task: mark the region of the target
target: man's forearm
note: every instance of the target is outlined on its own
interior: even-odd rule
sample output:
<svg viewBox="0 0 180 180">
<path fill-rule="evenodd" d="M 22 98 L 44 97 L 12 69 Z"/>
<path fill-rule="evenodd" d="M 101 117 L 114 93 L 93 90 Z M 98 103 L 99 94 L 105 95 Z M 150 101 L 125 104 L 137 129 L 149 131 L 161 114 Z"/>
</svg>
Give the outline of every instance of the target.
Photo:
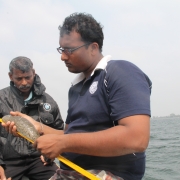
<svg viewBox="0 0 180 180">
<path fill-rule="evenodd" d="M 81 133 L 67 134 L 63 136 L 65 144 L 63 151 L 64 152 L 72 152 L 76 153 L 83 154 L 98 156 L 106 156 L 104 157 L 113 156 L 119 156 L 137 152 L 143 152 L 147 148 L 149 140 L 149 117 L 147 116 L 138 116 L 134 117 L 130 117 L 127 119 L 122 120 L 122 122 L 126 122 L 125 123 L 108 129 L 96 132 L 88 133 Z M 131 122 L 134 121 L 133 123 Z"/>
<path fill-rule="evenodd" d="M 39 125 L 38 132 L 41 133 L 42 132 L 44 134 L 57 134 L 61 135 L 64 134 L 64 130 L 57 130 L 46 125 L 42 124 L 39 123 Z"/>
</svg>

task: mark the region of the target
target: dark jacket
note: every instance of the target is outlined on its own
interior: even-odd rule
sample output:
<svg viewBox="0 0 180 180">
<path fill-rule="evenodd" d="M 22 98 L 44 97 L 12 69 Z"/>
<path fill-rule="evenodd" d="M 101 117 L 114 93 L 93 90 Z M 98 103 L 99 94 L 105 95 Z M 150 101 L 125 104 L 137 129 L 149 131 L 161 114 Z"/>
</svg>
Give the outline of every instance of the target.
<svg viewBox="0 0 180 180">
<path fill-rule="evenodd" d="M 13 82 L 10 82 L 10 86 L 1 90 L 0 91 L 0 118 L 10 113 L 10 111 L 17 111 L 21 112 L 30 116 L 34 119 L 43 123 L 53 128 L 62 130 L 64 127 L 64 123 L 61 116 L 59 108 L 57 104 L 52 97 L 45 92 L 45 86 L 41 82 L 40 77 L 36 74 L 34 81 L 34 84 L 32 88 L 33 95 L 31 100 L 25 105 L 23 98 L 20 91 L 14 86 Z M 35 157 L 40 156 L 40 153 L 32 147 L 31 143 L 24 139 L 19 137 L 16 137 L 9 133 L 0 125 L 0 165 L 4 166 L 6 160 L 11 159 L 17 159 L 25 157 L 30 157 L 28 156 Z"/>
</svg>

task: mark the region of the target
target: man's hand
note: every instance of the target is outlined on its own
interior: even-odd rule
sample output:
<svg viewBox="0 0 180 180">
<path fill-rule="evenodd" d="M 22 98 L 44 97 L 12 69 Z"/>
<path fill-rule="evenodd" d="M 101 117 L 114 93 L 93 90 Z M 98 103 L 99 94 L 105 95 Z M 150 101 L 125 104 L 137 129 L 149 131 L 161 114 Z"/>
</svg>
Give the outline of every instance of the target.
<svg viewBox="0 0 180 180">
<path fill-rule="evenodd" d="M 15 112 L 11 111 L 10 114 L 13 116 L 20 116 L 26 119 L 31 123 L 32 123 L 38 132 L 42 131 L 41 130 L 41 127 L 39 123 L 39 122 L 36 121 L 29 116 L 21 113 L 17 111 Z M 5 123 L 2 123 L 2 125 L 6 130 L 7 131 L 15 136 L 19 136 L 17 132 L 17 129 L 14 123 L 14 122 L 7 121 L 9 122 Z"/>
<path fill-rule="evenodd" d="M 44 166 L 45 165 L 51 164 L 54 160 L 55 159 L 51 159 L 44 157 L 46 156 L 41 155 L 40 157 L 42 162 L 43 162 Z"/>
<path fill-rule="evenodd" d="M 52 159 L 53 159 L 57 157 L 61 154 L 63 146 L 64 143 L 63 143 L 61 139 L 61 135 L 53 134 L 48 134 L 46 135 L 41 136 L 38 138 L 37 139 L 33 145 L 33 146 L 38 149 L 37 150 L 41 152 L 41 154 L 45 155 L 47 158 Z M 63 134 L 62 136 L 64 136 Z"/>
<path fill-rule="evenodd" d="M 14 135 L 15 136 L 19 136 L 17 132 L 17 129 L 14 123 L 14 122 L 7 121 L 9 122 L 6 123 L 2 122 L 1 124 L 6 130 L 8 132 Z"/>
<path fill-rule="evenodd" d="M 0 167 L 0 180 L 11 180 L 11 178 L 6 179 L 6 178 L 3 167 L 1 165 Z"/>
</svg>

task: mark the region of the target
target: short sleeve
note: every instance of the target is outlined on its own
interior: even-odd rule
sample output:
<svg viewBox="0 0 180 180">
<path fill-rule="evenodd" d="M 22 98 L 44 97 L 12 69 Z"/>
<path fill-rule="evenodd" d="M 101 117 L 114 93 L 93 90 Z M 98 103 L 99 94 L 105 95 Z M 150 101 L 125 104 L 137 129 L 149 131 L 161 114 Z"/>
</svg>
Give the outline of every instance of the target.
<svg viewBox="0 0 180 180">
<path fill-rule="evenodd" d="M 151 86 L 152 84 L 150 80 L 147 75 L 144 74 L 138 67 L 131 63 L 127 61 L 119 60 L 116 61 L 110 61 L 106 69 L 107 71 L 106 77 L 107 83 L 107 88 L 109 92 L 109 104 L 111 111 L 111 115 L 110 113 L 111 119 L 115 121 L 123 118 L 129 116 L 140 114 L 150 115 L 150 102 Z"/>
</svg>

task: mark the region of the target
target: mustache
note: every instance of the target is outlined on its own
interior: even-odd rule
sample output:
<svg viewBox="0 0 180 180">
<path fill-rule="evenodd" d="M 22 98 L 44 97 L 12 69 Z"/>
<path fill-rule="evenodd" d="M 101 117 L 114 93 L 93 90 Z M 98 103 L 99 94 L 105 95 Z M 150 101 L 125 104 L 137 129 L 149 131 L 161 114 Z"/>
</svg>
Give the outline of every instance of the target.
<svg viewBox="0 0 180 180">
<path fill-rule="evenodd" d="M 17 88 L 20 89 L 27 89 L 32 87 L 29 85 L 21 85 Z"/>
</svg>

